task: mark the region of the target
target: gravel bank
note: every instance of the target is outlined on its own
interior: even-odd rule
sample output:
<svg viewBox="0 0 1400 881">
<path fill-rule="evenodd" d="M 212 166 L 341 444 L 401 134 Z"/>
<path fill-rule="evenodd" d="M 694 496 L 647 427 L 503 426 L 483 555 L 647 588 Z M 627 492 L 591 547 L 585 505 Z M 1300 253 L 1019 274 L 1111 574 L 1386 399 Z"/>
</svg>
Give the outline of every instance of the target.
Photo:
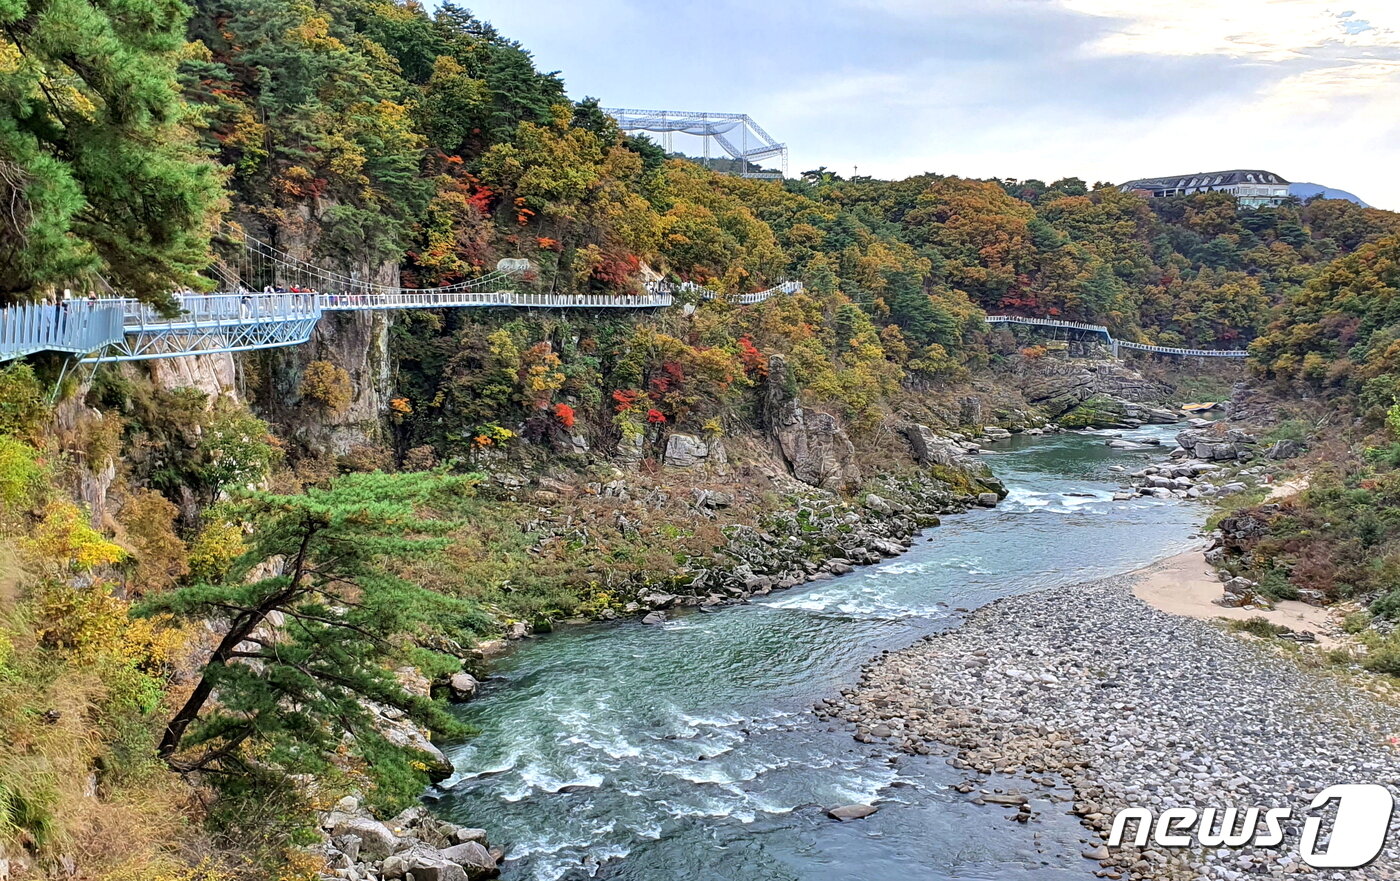
<svg viewBox="0 0 1400 881">
<path fill-rule="evenodd" d="M 1400 879 L 1400 812 L 1394 817 L 1386 849 L 1377 861 L 1360 870 L 1312 870 L 1298 858 L 1299 835 L 1311 796 L 1336 783 L 1382 783 L 1400 793 L 1400 709 L 1205 621 L 1176 617 L 1149 607 L 1132 595 L 1138 574 L 1000 600 L 972 613 L 962 627 L 871 662 L 857 687 L 817 708 L 819 713 L 854 722 L 858 741 L 888 741 L 913 753 L 957 752 L 952 762 L 970 773 L 960 790 L 976 799 L 986 773 L 1025 773 L 1028 791 L 1066 779 L 1076 792 L 1072 809 L 1086 825 L 1086 868 L 1109 879 L 1242 879 L 1307 874 L 1350 881 Z M 1276 848 L 1167 849 L 1103 848 L 1102 841 L 1120 807 L 1148 807 L 1156 813 L 1175 805 L 1197 807 L 1292 807 L 1283 844 Z M 1015 793 L 983 794 L 993 804 L 1014 803 Z"/>
</svg>

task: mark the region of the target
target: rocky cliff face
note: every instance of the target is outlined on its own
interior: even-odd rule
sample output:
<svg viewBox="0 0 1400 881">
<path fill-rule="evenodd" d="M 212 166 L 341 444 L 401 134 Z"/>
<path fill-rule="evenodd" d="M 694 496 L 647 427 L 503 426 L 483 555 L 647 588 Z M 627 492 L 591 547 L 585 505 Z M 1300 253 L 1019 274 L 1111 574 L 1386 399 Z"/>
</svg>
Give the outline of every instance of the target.
<svg viewBox="0 0 1400 881">
<path fill-rule="evenodd" d="M 832 415 L 800 407 L 796 402 L 789 402 L 775 417 L 772 428 L 778 448 L 794 477 L 808 485 L 831 490 L 854 490 L 861 481 L 861 472 L 855 460 L 855 449 L 845 431 Z"/>
<path fill-rule="evenodd" d="M 381 445 L 385 441 L 383 420 L 392 387 L 392 366 L 388 343 L 393 312 L 333 312 L 321 318 L 308 345 L 273 349 L 247 356 L 251 403 L 259 414 L 277 426 L 279 435 L 311 452 L 344 455 L 359 448 Z M 307 207 L 274 231 L 261 228 L 256 218 L 249 218 L 251 231 L 297 258 L 324 265 L 335 265 L 320 253 L 325 213 L 335 206 L 331 202 L 320 203 L 315 212 Z M 316 361 L 326 361 L 349 372 L 352 398 L 347 406 L 336 411 L 304 399 L 301 385 L 306 366 Z M 372 284 L 397 285 L 400 279 L 398 262 L 370 263 L 352 260 L 334 267 Z M 293 284 L 296 279 L 281 279 L 282 283 Z"/>
<path fill-rule="evenodd" d="M 836 418 L 829 414 L 802 407 L 793 399 L 786 362 L 780 355 L 770 359 L 764 408 L 765 418 L 779 452 L 793 477 L 809 485 L 829 490 L 854 490 L 861 481 L 861 473 L 856 461 L 854 446 Z"/>
<path fill-rule="evenodd" d="M 1079 360 L 1039 359 L 1022 376 L 1023 393 L 1028 401 L 1065 412 L 1074 405 L 1095 396 L 1110 396 L 1121 400 L 1140 403 L 1165 400 L 1171 390 L 1160 383 L 1148 379 L 1117 360 Z"/>
<path fill-rule="evenodd" d="M 1105 427 L 1136 427 L 1146 423 L 1170 423 L 1178 420 L 1177 414 L 1169 410 L 1149 406 L 1147 402 L 1159 402 L 1169 399 L 1172 390 L 1162 384 L 1151 380 L 1116 360 L 1047 360 L 1035 361 L 1021 378 L 1023 392 L 1027 401 L 1042 408 L 1048 417 L 1066 428 Z"/>
<path fill-rule="evenodd" d="M 196 388 L 210 398 L 227 398 L 238 400 L 238 371 L 234 354 L 218 354 L 153 360 L 148 363 L 151 380 L 158 386 L 165 389 Z"/>
<path fill-rule="evenodd" d="M 258 358 L 260 381 L 255 403 L 261 414 L 280 427 L 280 433 L 288 440 L 314 450 L 343 456 L 359 447 L 382 444 L 385 440 L 383 418 L 392 388 L 392 365 L 387 344 L 392 313 L 370 312 L 329 313 L 319 322 L 310 344 L 271 350 Z M 315 361 L 326 361 L 348 372 L 353 393 L 348 407 L 334 411 L 303 397 L 302 380 L 307 366 Z"/>
</svg>

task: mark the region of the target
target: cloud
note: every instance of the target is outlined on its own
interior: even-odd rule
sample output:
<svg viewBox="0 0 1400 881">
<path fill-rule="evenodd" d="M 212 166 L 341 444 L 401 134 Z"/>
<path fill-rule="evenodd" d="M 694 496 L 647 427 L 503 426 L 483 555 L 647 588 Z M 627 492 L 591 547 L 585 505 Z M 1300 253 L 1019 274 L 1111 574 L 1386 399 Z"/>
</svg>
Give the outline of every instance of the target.
<svg viewBox="0 0 1400 881">
<path fill-rule="evenodd" d="M 1313 0 L 1174 0 L 1169 4 L 1142 3 L 1137 0 L 1058 0 L 1065 8 L 1084 15 L 1114 20 L 1118 23 L 1108 35 L 1086 47 L 1090 52 L 1125 55 L 1221 55 L 1267 61 L 1298 59 L 1330 46 L 1400 46 L 1400 9 L 1388 0 L 1366 2 L 1362 20 L 1356 10 L 1334 11 L 1330 4 Z"/>
<path fill-rule="evenodd" d="M 758 4 L 729 0 L 696 4 L 674 0 L 477 0 L 474 9 L 535 52 L 542 68 L 562 70 L 572 96 L 597 95 L 605 105 L 746 112 L 792 149 L 792 171 L 825 166 L 888 177 L 926 171 L 971 175 L 1110 180 L 1239 166 L 1265 167 L 1293 180 L 1312 180 L 1352 190 L 1375 204 L 1400 207 L 1400 182 L 1391 172 L 1400 159 L 1400 3 L 1389 0 L 1184 0 L 773 0 Z"/>
</svg>

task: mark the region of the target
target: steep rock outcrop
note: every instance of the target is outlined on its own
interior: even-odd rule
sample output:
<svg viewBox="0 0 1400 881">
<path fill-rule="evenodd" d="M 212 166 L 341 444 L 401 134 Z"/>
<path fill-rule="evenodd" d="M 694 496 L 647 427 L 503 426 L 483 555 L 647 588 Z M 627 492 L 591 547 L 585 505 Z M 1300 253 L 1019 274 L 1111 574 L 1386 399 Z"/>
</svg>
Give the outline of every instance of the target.
<svg viewBox="0 0 1400 881">
<path fill-rule="evenodd" d="M 203 392 L 208 398 L 225 398 L 238 401 L 237 380 L 237 367 L 234 356 L 230 352 L 177 358 L 158 359 L 147 362 L 152 382 L 158 386 L 166 389 L 193 388 Z"/>
<path fill-rule="evenodd" d="M 279 428 L 278 434 L 311 452 L 344 455 L 362 447 L 383 445 L 386 441 L 384 420 L 393 380 L 388 334 L 393 312 L 329 312 L 318 323 L 309 344 L 273 349 L 246 357 L 245 366 L 255 410 Z M 371 263 L 360 260 L 337 260 L 322 256 L 321 235 L 326 226 L 325 215 L 336 206 L 332 200 L 318 202 L 315 209 L 303 205 L 273 230 L 259 217 L 239 218 L 251 233 L 295 257 L 331 267 L 369 283 L 393 286 L 400 282 L 398 261 Z M 352 394 L 348 406 L 334 410 L 303 398 L 300 385 L 307 366 L 315 361 L 326 361 L 349 372 Z M 298 283 L 294 278 L 278 280 L 286 284 Z"/>
<path fill-rule="evenodd" d="M 764 420 L 791 475 L 806 484 L 829 490 L 854 489 L 861 481 L 860 470 L 855 460 L 855 450 L 847 434 L 833 415 L 801 407 L 794 398 L 792 382 L 785 359 L 776 355 L 769 359 L 769 370 L 765 385 L 763 406 Z"/>
<path fill-rule="evenodd" d="M 392 313 L 370 312 L 328 313 L 319 323 L 308 345 L 274 349 L 263 355 L 258 409 L 281 428 L 286 438 L 311 450 L 343 455 L 358 447 L 384 443 L 383 417 L 393 385 L 388 339 Z M 304 399 L 300 387 L 306 366 L 315 361 L 326 361 L 348 371 L 353 395 L 347 407 L 335 412 L 318 403 Z"/>
<path fill-rule="evenodd" d="M 946 482 L 954 485 L 954 489 L 979 495 L 986 493 L 995 495 L 997 499 L 1005 498 L 1007 491 L 1002 483 L 985 463 L 979 462 L 952 439 L 938 435 L 925 425 L 911 422 L 904 425 L 902 430 L 910 445 L 912 456 L 918 464 L 941 471 L 938 476 Z"/>
<path fill-rule="evenodd" d="M 1049 360 L 1035 363 L 1023 376 L 1023 392 L 1027 400 L 1044 409 L 1049 418 L 1067 428 L 1131 428 L 1147 423 L 1171 423 L 1179 419 L 1172 410 L 1149 406 L 1147 402 L 1168 400 L 1171 389 L 1116 361 Z"/>
<path fill-rule="evenodd" d="M 725 464 L 727 460 L 726 452 L 722 443 L 718 441 L 707 442 L 692 435 L 677 433 L 668 436 L 663 456 L 663 464 L 674 467 L 688 468 L 708 464 Z"/>
<path fill-rule="evenodd" d="M 779 449 L 793 476 L 804 483 L 824 489 L 837 490 L 852 490 L 861 482 L 861 472 L 855 460 L 855 451 L 849 437 L 833 415 L 801 407 L 794 401 L 787 404 L 775 417 L 771 427 Z"/>
<path fill-rule="evenodd" d="M 1124 401 L 1141 403 L 1166 400 L 1170 395 L 1170 389 L 1164 385 L 1149 379 L 1119 362 L 1110 360 L 1099 361 L 1040 359 L 1028 370 L 1022 380 L 1023 393 L 1028 401 L 1044 406 L 1057 416 L 1096 396 L 1105 396 Z"/>
<path fill-rule="evenodd" d="M 962 448 L 950 439 L 936 434 L 928 426 L 917 423 L 909 423 L 904 426 L 903 431 L 910 444 L 912 454 L 916 462 L 922 465 L 936 465 L 946 467 L 962 467 L 966 458 Z"/>
</svg>

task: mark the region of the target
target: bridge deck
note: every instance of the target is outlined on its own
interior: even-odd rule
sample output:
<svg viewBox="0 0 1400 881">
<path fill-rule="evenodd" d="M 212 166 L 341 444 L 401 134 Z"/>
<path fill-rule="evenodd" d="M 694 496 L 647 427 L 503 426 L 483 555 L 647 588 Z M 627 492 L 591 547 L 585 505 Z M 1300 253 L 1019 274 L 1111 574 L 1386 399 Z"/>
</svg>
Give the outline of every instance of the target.
<svg viewBox="0 0 1400 881">
<path fill-rule="evenodd" d="M 687 284 L 649 284 L 645 293 L 613 295 L 591 294 L 569 295 L 452 289 L 384 291 L 330 294 L 310 293 L 221 293 L 185 296 L 178 300 L 179 315 L 166 316 L 141 301 L 117 298 L 71 301 L 60 304 L 26 304 L 0 309 L 0 361 L 48 350 L 88 356 L 86 362 L 142 360 L 261 349 L 299 344 L 309 340 L 317 322 L 327 312 L 444 308 L 636 309 L 666 308 L 673 304 L 673 293 L 695 293 L 707 300 L 718 296 L 705 287 Z M 1002 315 L 988 316 L 987 323 L 1050 327 L 1102 335 L 1117 355 L 1120 348 L 1183 357 L 1246 358 L 1246 351 L 1173 348 L 1116 340 L 1105 326 L 1059 320 Z M 801 281 L 789 281 L 764 291 L 728 296 L 727 301 L 739 305 L 760 303 L 778 294 L 795 294 L 804 290 Z"/>
<path fill-rule="evenodd" d="M 1014 324 L 1047 327 L 1088 332 L 1103 335 L 1115 354 L 1119 354 L 1120 348 L 1183 357 L 1205 357 L 1246 358 L 1249 353 L 1245 350 L 1220 350 L 1166 347 L 1120 340 L 1115 339 L 1106 326 L 1051 319 L 1033 318 L 1005 315 L 988 315 L 985 319 L 988 324 Z"/>
</svg>

